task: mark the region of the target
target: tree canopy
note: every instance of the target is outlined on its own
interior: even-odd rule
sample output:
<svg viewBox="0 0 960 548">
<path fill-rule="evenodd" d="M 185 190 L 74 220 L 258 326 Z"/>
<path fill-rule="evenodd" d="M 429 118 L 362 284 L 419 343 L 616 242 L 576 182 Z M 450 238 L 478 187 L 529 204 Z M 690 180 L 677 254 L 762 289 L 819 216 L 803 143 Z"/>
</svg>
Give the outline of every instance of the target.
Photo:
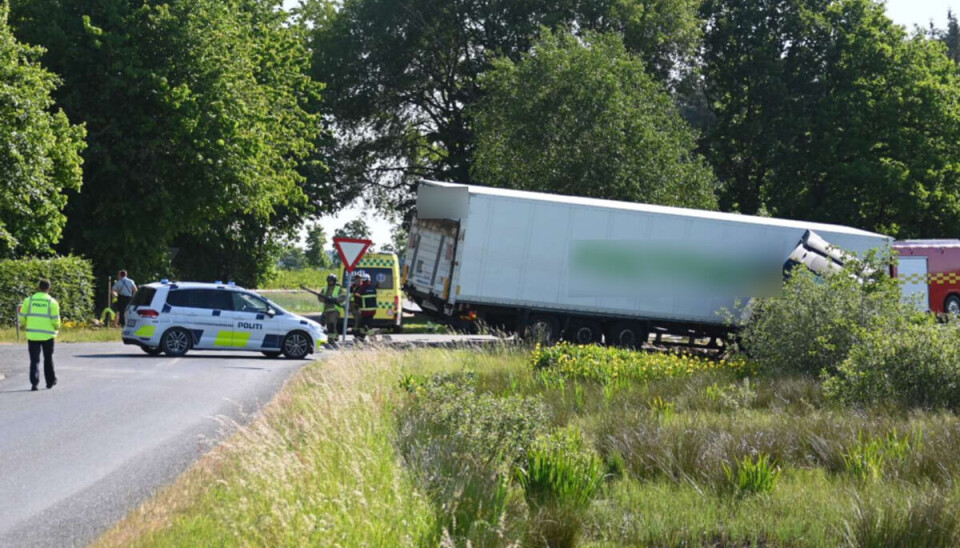
<svg viewBox="0 0 960 548">
<path fill-rule="evenodd" d="M 885 15 L 883 4 L 870 0 L 709 0 L 703 5 L 707 24 L 704 79 L 717 122 L 704 140 L 708 155 L 723 185 L 720 197 L 721 207 L 751 213 L 766 211 L 776 216 L 842 223 L 902 237 L 955 235 L 960 229 L 960 92 L 956 66 L 948 59 L 941 44 L 918 35 L 910 37 Z"/>
<path fill-rule="evenodd" d="M 338 138 L 326 154 L 331 160 L 330 171 L 322 173 L 339 189 L 371 190 L 404 214 L 412 207 L 411 188 L 421 177 L 469 183 L 475 143 L 472 125 L 464 112 L 482 96 L 478 77 L 489 69 L 494 58 L 504 57 L 516 61 L 526 53 L 541 27 L 619 32 L 653 77 L 666 83 L 689 70 L 688 58 L 699 44 L 698 0 L 598 0 L 590 2 L 571 0 L 538 0 L 527 2 L 480 2 L 460 0 L 346 0 L 341 3 L 330 0 L 310 0 L 302 11 L 313 23 L 313 73 L 316 80 L 328 83 L 323 110 L 332 121 Z"/>
<path fill-rule="evenodd" d="M 92 257 L 101 271 L 122 266 L 147 278 L 167 274 L 174 267 L 180 275 L 201 279 L 228 278 L 255 285 L 270 266 L 277 235 L 294 230 L 319 201 L 323 190 L 307 187 L 301 171 L 321 136 L 320 117 L 305 110 L 321 89 L 307 74 L 308 58 L 296 27 L 289 26 L 277 0 L 174 0 L 138 3 L 127 0 L 14 0 L 12 13 L 17 34 L 28 42 L 43 45 L 48 51 L 43 60 L 65 80 L 56 101 L 71 117 L 88 125 L 84 193 L 71 194 L 65 247 Z"/>
<path fill-rule="evenodd" d="M 26 46 L 15 39 L 8 25 L 8 6 L 0 3 L 0 141 L 4 144 L 0 149 L 0 259 L 50 253 L 61 237 L 66 220 L 63 210 L 66 205 L 68 191 L 78 191 L 81 187 L 81 152 L 84 147 L 84 127 L 71 124 L 63 111 L 54 107 L 53 93 L 58 83 L 57 77 L 39 64 L 42 48 Z"/>
<path fill-rule="evenodd" d="M 701 156 L 695 152 L 697 136 L 685 125 L 665 87 L 647 75 L 642 61 L 628 52 L 618 35 L 588 33 L 581 37 L 545 30 L 529 52 L 517 63 L 503 57 L 480 79 L 485 95 L 475 110 L 476 151 L 472 178 L 481 183 L 510 188 L 709 209 L 715 208 L 713 177 Z"/>
<path fill-rule="evenodd" d="M 362 218 L 358 218 L 348 222 L 342 227 L 335 230 L 334 237 L 339 238 L 368 239 L 371 237 L 370 229 L 366 221 Z"/>
</svg>

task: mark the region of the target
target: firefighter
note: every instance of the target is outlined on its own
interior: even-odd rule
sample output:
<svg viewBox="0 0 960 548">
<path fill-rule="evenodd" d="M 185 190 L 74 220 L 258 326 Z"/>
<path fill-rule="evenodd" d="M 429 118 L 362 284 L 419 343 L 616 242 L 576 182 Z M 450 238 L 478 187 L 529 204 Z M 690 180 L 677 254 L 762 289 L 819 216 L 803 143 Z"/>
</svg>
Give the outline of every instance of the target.
<svg viewBox="0 0 960 548">
<path fill-rule="evenodd" d="M 37 391 L 40 379 L 39 372 L 39 363 L 41 351 L 44 359 L 44 376 L 46 387 L 50 389 L 57 384 L 53 361 L 54 341 L 60 327 L 60 311 L 58 302 L 48 294 L 52 284 L 46 279 L 41 279 L 38 284 L 38 292 L 25 299 L 19 308 L 19 319 L 21 324 L 25 324 L 30 362 L 29 380 L 33 391 Z"/>
<path fill-rule="evenodd" d="M 336 274 L 330 274 L 327 278 L 327 285 L 324 289 L 320 291 L 318 298 L 323 302 L 324 323 L 327 331 L 332 337 L 331 342 L 336 343 L 338 339 L 338 324 L 344 313 L 343 305 L 345 304 L 347 296 L 347 292 L 343 290 L 342 286 L 338 284 L 338 280 Z"/>
<path fill-rule="evenodd" d="M 327 286 L 320 291 L 313 290 L 303 285 L 299 286 L 303 289 L 315 295 L 323 306 L 323 322 L 326 332 L 332 336 L 329 342 L 336 343 L 338 338 L 338 325 L 344 314 L 344 307 L 348 294 L 338 282 L 338 277 L 334 274 L 329 274 L 327 278 Z"/>
<path fill-rule="evenodd" d="M 363 341 L 371 331 L 370 327 L 377 310 L 377 291 L 375 287 L 371 282 L 370 274 L 362 273 L 357 277 L 357 283 L 354 284 L 353 295 L 355 330 L 355 335 L 357 339 Z"/>
</svg>

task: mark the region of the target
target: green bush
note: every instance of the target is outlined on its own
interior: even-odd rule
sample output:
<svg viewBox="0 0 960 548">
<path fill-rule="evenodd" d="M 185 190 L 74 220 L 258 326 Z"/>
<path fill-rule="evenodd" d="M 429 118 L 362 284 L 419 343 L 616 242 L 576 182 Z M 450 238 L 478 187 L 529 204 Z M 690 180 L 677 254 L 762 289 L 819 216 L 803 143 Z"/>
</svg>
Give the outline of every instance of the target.
<svg viewBox="0 0 960 548">
<path fill-rule="evenodd" d="M 877 258 L 869 258 L 863 263 L 852 264 L 837 274 L 819 277 L 802 267 L 795 268 L 780 297 L 755 300 L 750 319 L 741 331 L 741 348 L 764 369 L 783 372 L 818 375 L 823 371 L 835 372 L 868 330 L 894 331 L 909 318 L 917 316 L 915 309 L 901 302 L 900 286 L 885 274 L 885 263 Z"/>
<path fill-rule="evenodd" d="M 728 482 L 727 487 L 738 495 L 769 493 L 774 489 L 780 478 L 781 474 L 780 468 L 765 454 L 759 454 L 755 459 L 750 456 L 744 456 L 741 461 L 735 461 L 734 466 L 723 465 L 723 469 Z"/>
<path fill-rule="evenodd" d="M 895 403 L 912 408 L 960 410 L 960 344 L 960 324 L 951 322 L 941 325 L 905 325 L 894 335 L 884 330 L 874 330 L 866 334 L 860 344 L 852 350 L 835 374 L 830 375 L 824 384 L 827 395 L 849 404 L 862 405 L 884 405 Z"/>
<path fill-rule="evenodd" d="M 25 297 L 34 294 L 40 278 L 48 278 L 52 283 L 51 294 L 60 303 L 61 317 L 64 321 L 84 321 L 93 316 L 94 281 L 91 262 L 78 257 L 69 256 L 49 259 L 0 260 L 0 325 L 13 326 L 17 319 L 17 309 Z"/>
<path fill-rule="evenodd" d="M 559 506 L 580 509 L 588 505 L 601 485 L 604 475 L 604 462 L 586 442 L 581 431 L 573 427 L 563 429 L 538 439 L 528 451 L 524 465 L 518 468 L 517 477 L 524 490 L 528 502 L 532 507 Z"/>
<path fill-rule="evenodd" d="M 435 504 L 437 517 L 435 545 L 448 534 L 458 545 L 497 546 L 504 536 L 502 528 L 523 520 L 507 518 L 521 514 L 523 501 L 511 483 L 511 470 L 526 454 L 527 449 L 548 423 L 546 410 L 539 398 L 518 396 L 499 397 L 493 394 L 478 392 L 476 374 L 426 377 L 415 375 L 403 375 L 399 385 L 409 393 L 409 398 L 398 411 L 398 446 L 406 464 L 412 470 L 422 489 Z"/>
<path fill-rule="evenodd" d="M 861 481 L 876 481 L 883 478 L 885 473 L 889 469 L 896 471 L 901 470 L 914 453 L 921 451 L 923 437 L 921 431 L 917 431 L 911 436 L 899 436 L 895 430 L 887 433 L 885 437 L 866 438 L 862 435 L 858 435 L 858 442 L 842 455 L 845 471 Z"/>
</svg>

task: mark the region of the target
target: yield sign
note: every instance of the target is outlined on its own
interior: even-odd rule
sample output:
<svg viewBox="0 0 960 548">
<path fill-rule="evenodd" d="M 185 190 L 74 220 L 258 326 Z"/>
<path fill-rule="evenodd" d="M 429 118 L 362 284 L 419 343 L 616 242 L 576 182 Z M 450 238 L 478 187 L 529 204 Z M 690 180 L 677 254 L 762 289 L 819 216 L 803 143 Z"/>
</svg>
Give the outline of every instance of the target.
<svg viewBox="0 0 960 548">
<path fill-rule="evenodd" d="M 347 238 L 335 238 L 333 240 L 335 247 L 347 271 L 351 273 L 367 250 L 372 244 L 372 240 L 367 240 Z"/>
</svg>

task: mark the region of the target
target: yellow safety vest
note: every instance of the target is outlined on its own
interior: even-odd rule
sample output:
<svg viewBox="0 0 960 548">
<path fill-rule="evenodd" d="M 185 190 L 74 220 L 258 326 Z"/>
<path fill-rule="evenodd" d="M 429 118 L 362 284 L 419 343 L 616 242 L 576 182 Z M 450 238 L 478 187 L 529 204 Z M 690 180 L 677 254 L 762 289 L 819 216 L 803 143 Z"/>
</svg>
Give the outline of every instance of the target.
<svg viewBox="0 0 960 548">
<path fill-rule="evenodd" d="M 21 323 L 26 325 L 27 341 L 46 341 L 56 337 L 60 326 L 60 316 L 59 303 L 48 294 L 43 292 L 39 292 L 25 299 L 20 308 L 19 314 Z"/>
<path fill-rule="evenodd" d="M 329 285 L 325 287 L 321 290 L 321 294 L 326 297 L 337 299 L 339 298 L 341 291 L 341 286 L 338 284 L 334 286 L 333 291 L 331 291 Z M 329 303 L 324 302 L 324 313 L 334 309 L 342 316 L 344 312 L 344 307 L 338 304 L 334 305 Z"/>
</svg>

